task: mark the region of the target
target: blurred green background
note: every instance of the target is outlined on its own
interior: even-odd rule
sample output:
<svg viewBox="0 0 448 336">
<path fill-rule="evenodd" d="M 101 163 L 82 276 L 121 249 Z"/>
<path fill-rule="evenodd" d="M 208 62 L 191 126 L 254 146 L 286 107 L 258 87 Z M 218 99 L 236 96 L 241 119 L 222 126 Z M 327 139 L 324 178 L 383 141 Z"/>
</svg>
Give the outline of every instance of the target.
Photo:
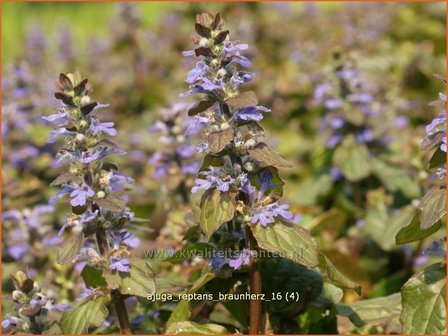
<svg viewBox="0 0 448 336">
<path fill-rule="evenodd" d="M 103 36 L 109 32 L 109 27 L 112 23 L 110 19 L 116 11 L 116 2 L 104 3 L 90 2 L 66 2 L 62 3 L 46 2 L 37 3 L 25 2 L 2 2 L 2 63 L 6 64 L 15 56 L 20 52 L 22 42 L 27 32 L 27 28 L 34 23 L 39 23 L 43 30 L 46 36 L 52 35 L 58 28 L 63 23 L 71 27 L 77 27 L 73 31 L 75 42 L 78 43 L 80 48 L 84 48 L 84 42 L 93 35 L 99 37 Z M 189 4 L 184 2 L 139 2 L 141 13 L 142 22 L 146 28 L 156 24 L 162 13 L 174 8 L 179 10 L 183 7 L 187 8 Z M 341 4 L 335 3 L 322 2 L 317 5 L 322 8 L 331 8 Z M 300 8 L 302 3 L 294 3 L 292 8 Z M 220 7 L 219 3 L 206 5 L 212 7 Z"/>
</svg>

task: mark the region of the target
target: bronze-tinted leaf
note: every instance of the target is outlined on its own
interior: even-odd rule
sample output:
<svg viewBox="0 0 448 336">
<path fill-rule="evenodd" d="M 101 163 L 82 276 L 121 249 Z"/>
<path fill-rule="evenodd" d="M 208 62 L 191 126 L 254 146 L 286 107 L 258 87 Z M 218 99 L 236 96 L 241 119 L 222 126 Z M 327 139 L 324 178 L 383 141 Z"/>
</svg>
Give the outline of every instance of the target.
<svg viewBox="0 0 448 336">
<path fill-rule="evenodd" d="M 195 25 L 195 29 L 198 35 L 205 38 L 210 38 L 211 36 L 211 30 L 205 26 L 199 23 L 196 23 Z"/>
<path fill-rule="evenodd" d="M 203 56 L 207 57 L 208 56 L 212 56 L 213 54 L 213 53 L 209 47 L 200 47 L 196 49 L 195 50 L 195 55 L 198 56 Z"/>
<path fill-rule="evenodd" d="M 267 144 L 263 143 L 259 143 L 252 149 L 248 150 L 249 154 L 256 160 L 260 162 L 261 167 L 273 166 L 278 168 L 281 167 L 292 167 L 292 164 L 284 159 L 277 153 L 270 148 Z"/>
<path fill-rule="evenodd" d="M 65 104 L 74 107 L 76 106 L 73 101 L 73 97 L 70 96 L 62 92 L 56 92 L 55 94 L 55 98 L 62 101 Z"/>
<path fill-rule="evenodd" d="M 109 194 L 106 198 L 98 199 L 95 200 L 95 202 L 99 207 L 115 212 L 124 210 L 126 206 L 126 201 L 113 195 Z"/>
<path fill-rule="evenodd" d="M 83 246 L 84 238 L 82 233 L 80 233 L 70 237 L 70 238 L 66 240 L 58 247 L 57 254 L 57 262 L 60 264 L 65 264 L 72 261 L 77 255 L 81 250 Z"/>
<path fill-rule="evenodd" d="M 223 19 L 222 21 L 220 13 L 217 13 L 214 18 L 213 22 L 211 24 L 211 29 L 214 30 L 215 30 L 222 27 L 223 25 Z"/>
<path fill-rule="evenodd" d="M 224 165 L 224 161 L 222 157 L 209 154 L 204 157 L 202 164 L 199 170 L 199 172 L 200 172 L 212 166 L 215 167 L 220 167 Z"/>
<path fill-rule="evenodd" d="M 87 209 L 87 206 L 85 205 L 81 205 L 83 206 L 72 206 L 72 213 L 74 213 L 76 215 L 80 215 L 84 213 Z"/>
<path fill-rule="evenodd" d="M 71 90 L 73 87 L 72 81 L 70 79 L 66 74 L 62 73 L 60 73 L 59 78 L 59 85 L 58 89 L 63 90 Z"/>
<path fill-rule="evenodd" d="M 81 111 L 83 115 L 88 115 L 98 104 L 97 102 L 94 102 L 90 103 L 81 107 Z"/>
<path fill-rule="evenodd" d="M 113 170 L 117 171 L 118 170 L 118 166 L 116 164 L 108 162 L 105 162 L 103 163 L 101 168 L 107 171 L 111 171 Z"/>
<path fill-rule="evenodd" d="M 214 105 L 216 103 L 213 101 L 201 101 L 197 103 L 188 110 L 188 114 L 189 116 L 193 116 L 206 110 Z"/>
<path fill-rule="evenodd" d="M 215 44 L 221 44 L 225 40 L 229 33 L 229 30 L 225 30 L 227 31 L 223 31 L 218 34 L 214 39 Z"/>
<path fill-rule="evenodd" d="M 68 183 L 69 182 L 81 183 L 81 179 L 80 176 L 72 174 L 68 172 L 64 172 L 55 179 L 50 185 L 51 186 L 56 186 Z"/>
<path fill-rule="evenodd" d="M 22 283 L 20 287 L 20 290 L 25 293 L 28 293 L 32 291 L 34 287 L 34 283 L 35 283 L 33 279 L 29 278 L 26 278 Z"/>
<path fill-rule="evenodd" d="M 208 145 L 210 149 L 213 153 L 218 153 L 222 151 L 225 147 L 227 145 L 233 140 L 234 135 L 233 130 L 232 128 L 229 128 L 225 130 L 220 132 L 210 133 L 208 136 Z"/>
<path fill-rule="evenodd" d="M 258 103 L 258 99 L 254 92 L 252 91 L 245 91 L 247 92 L 240 93 L 238 96 L 228 99 L 227 102 L 228 105 L 233 108 L 245 108 L 251 106 L 256 106 Z"/>
<path fill-rule="evenodd" d="M 74 88 L 75 95 L 79 96 L 79 95 L 83 94 L 86 90 L 86 86 L 88 82 L 88 79 L 86 78 L 76 85 Z"/>
<path fill-rule="evenodd" d="M 196 17 L 196 23 L 198 23 L 204 26 L 209 26 L 213 23 L 215 19 L 215 15 L 209 12 L 203 12 L 205 13 L 198 14 Z"/>
</svg>

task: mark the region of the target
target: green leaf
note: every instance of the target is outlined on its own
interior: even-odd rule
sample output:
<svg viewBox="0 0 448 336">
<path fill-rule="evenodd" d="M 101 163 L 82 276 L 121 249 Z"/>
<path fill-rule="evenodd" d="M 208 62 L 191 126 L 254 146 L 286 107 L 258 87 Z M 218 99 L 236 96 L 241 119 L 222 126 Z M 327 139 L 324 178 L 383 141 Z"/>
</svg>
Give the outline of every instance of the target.
<svg viewBox="0 0 448 336">
<path fill-rule="evenodd" d="M 191 315 L 191 310 L 189 301 L 185 300 L 181 300 L 176 306 L 172 312 L 167 322 L 168 327 L 169 326 L 174 323 L 182 321 L 189 320 Z"/>
<path fill-rule="evenodd" d="M 402 334 L 446 334 L 446 265 L 443 263 L 437 263 L 426 268 L 409 279 L 402 288 L 402 305 L 403 307 L 400 319 L 403 325 Z"/>
<path fill-rule="evenodd" d="M 224 327 L 220 325 L 216 324 L 200 324 L 195 322 L 185 321 L 177 322 L 170 324 L 167 328 L 165 332 L 167 334 L 171 334 L 175 335 L 180 334 L 205 334 L 203 335 L 212 334 L 230 334 L 230 332 Z"/>
<path fill-rule="evenodd" d="M 105 320 L 108 316 L 108 311 L 105 305 L 109 302 L 107 296 L 101 296 L 95 299 L 91 298 L 80 302 L 73 308 L 63 313 L 59 323 L 62 330 L 63 334 L 88 334 L 88 327 L 99 327 Z"/>
<path fill-rule="evenodd" d="M 346 178 L 351 181 L 358 181 L 370 175 L 370 164 L 369 153 L 365 144 L 357 144 L 353 136 L 347 136 L 339 147 L 338 146 L 334 153 L 332 161 L 335 167 L 339 168 Z"/>
<path fill-rule="evenodd" d="M 297 187 L 298 192 L 295 200 L 298 205 L 306 206 L 318 204 L 319 197 L 323 196 L 329 193 L 332 187 L 332 180 L 330 175 L 321 175 L 319 176 L 313 176 L 306 180 Z"/>
<path fill-rule="evenodd" d="M 383 229 L 382 233 L 377 241 L 384 250 L 389 251 L 396 248 L 396 236 L 400 230 L 411 222 L 416 213 L 416 209 L 410 205 L 401 209 L 396 213 L 388 218 L 387 222 Z"/>
<path fill-rule="evenodd" d="M 319 263 L 319 248 L 317 243 L 308 231 L 299 225 L 286 222 L 282 220 L 276 219 L 276 223 L 270 224 L 266 227 L 261 226 L 258 222 L 255 226 L 251 226 L 252 231 L 258 243 L 259 247 L 268 251 L 279 254 L 282 257 L 287 258 L 298 263 L 311 268 L 317 267 Z"/>
<path fill-rule="evenodd" d="M 420 226 L 420 214 L 416 213 L 409 224 L 401 229 L 397 234 L 395 238 L 396 244 L 401 245 L 399 244 L 404 244 L 420 240 L 429 236 L 438 231 L 442 224 L 442 221 L 439 220 L 436 224 L 425 230 L 422 230 Z"/>
<path fill-rule="evenodd" d="M 256 95 L 253 91 L 247 91 L 241 93 L 235 97 L 231 98 L 227 100 L 227 104 L 231 107 L 235 109 L 240 109 L 252 106 L 256 106 L 258 103 L 258 99 Z"/>
<path fill-rule="evenodd" d="M 373 325 L 380 325 L 385 324 L 400 315 L 401 309 L 401 296 L 398 292 L 389 296 L 358 301 L 349 305 L 343 304 L 334 304 L 339 315 L 348 317 L 356 326 L 360 327 L 366 324 Z"/>
<path fill-rule="evenodd" d="M 154 294 L 156 289 L 155 286 L 154 273 L 147 262 L 141 259 L 135 257 L 131 257 L 130 269 L 128 273 L 124 272 L 121 272 L 107 268 L 103 271 L 103 276 L 110 288 L 119 290 L 121 294 L 128 295 L 134 295 L 142 297 L 145 297 L 149 294 Z"/>
<path fill-rule="evenodd" d="M 203 287 L 210 281 L 214 279 L 217 276 L 213 273 L 209 272 L 205 272 L 196 280 L 192 286 L 189 291 L 190 293 L 194 293 L 196 292 Z"/>
<path fill-rule="evenodd" d="M 266 144 L 261 142 L 252 149 L 248 150 L 249 154 L 256 160 L 259 161 L 261 167 L 273 166 L 279 168 L 283 167 L 287 168 L 292 167 L 291 163 L 287 161 Z"/>
<path fill-rule="evenodd" d="M 213 155 L 212 155 L 209 154 L 204 157 L 200 170 L 199 168 L 199 172 L 200 172 L 210 167 L 220 167 L 224 165 L 224 162 L 222 157 L 220 157 Z"/>
<path fill-rule="evenodd" d="M 429 169 L 432 169 L 440 166 L 445 163 L 447 159 L 446 152 L 443 151 L 439 148 L 437 148 L 430 160 Z"/>
<path fill-rule="evenodd" d="M 81 273 L 81 277 L 82 276 L 85 283 L 86 287 L 96 288 L 97 287 L 107 287 L 107 285 L 106 281 L 102 276 L 102 270 L 99 269 L 94 267 L 87 264 L 83 269 Z"/>
<path fill-rule="evenodd" d="M 419 185 L 410 178 L 408 174 L 404 169 L 390 165 L 383 161 L 378 159 L 374 159 L 372 163 L 372 170 L 378 177 L 384 185 L 389 192 L 401 191 L 406 197 L 411 198 L 416 198 L 420 196 L 420 190 Z"/>
<path fill-rule="evenodd" d="M 435 186 L 424 196 L 419 205 L 419 209 L 421 210 L 420 225 L 421 229 L 428 229 L 439 221 L 442 217 L 446 215 L 446 188 L 439 186 Z"/>
<path fill-rule="evenodd" d="M 218 153 L 222 151 L 233 139 L 234 135 L 234 131 L 231 127 L 227 129 L 219 132 L 210 133 L 208 136 L 208 145 L 210 149 L 213 153 Z"/>
<path fill-rule="evenodd" d="M 214 232 L 223 224 L 233 219 L 235 211 L 235 194 L 229 192 L 223 193 L 216 189 L 211 190 L 207 190 L 202 197 L 201 202 L 199 218 L 200 226 L 207 239 L 210 239 Z"/>
<path fill-rule="evenodd" d="M 78 234 L 74 235 L 62 243 L 57 250 L 57 262 L 61 264 L 65 264 L 72 261 L 81 250 L 83 246 L 84 239 L 83 232 Z"/>
<path fill-rule="evenodd" d="M 359 295 L 361 295 L 361 287 L 341 273 L 334 265 L 325 255 L 321 253 L 319 259 L 320 264 L 319 266 L 325 276 L 331 281 L 335 284 L 344 288 L 352 289 Z"/>
</svg>

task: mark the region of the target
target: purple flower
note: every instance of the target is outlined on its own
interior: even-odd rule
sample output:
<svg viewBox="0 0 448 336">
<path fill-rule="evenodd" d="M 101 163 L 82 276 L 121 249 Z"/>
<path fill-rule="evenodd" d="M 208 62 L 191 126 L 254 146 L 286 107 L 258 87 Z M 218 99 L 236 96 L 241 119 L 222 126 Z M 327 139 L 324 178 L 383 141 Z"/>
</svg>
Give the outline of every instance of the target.
<svg viewBox="0 0 448 336">
<path fill-rule="evenodd" d="M 29 247 L 27 243 L 21 242 L 20 242 L 8 246 L 7 249 L 9 255 L 15 260 L 19 260 L 29 251 Z"/>
<path fill-rule="evenodd" d="M 446 153 L 447 151 L 447 137 L 444 137 L 442 140 L 442 142 L 440 148 L 442 151 Z"/>
<path fill-rule="evenodd" d="M 152 176 L 154 179 L 159 179 L 164 177 L 168 175 L 171 165 L 168 163 L 166 163 L 155 167 L 154 174 L 153 172 Z"/>
<path fill-rule="evenodd" d="M 268 190 L 271 188 L 276 187 L 276 184 L 271 182 L 272 178 L 273 178 L 272 174 L 269 170 L 265 170 L 262 175 L 258 174 L 257 177 L 260 184 L 260 193 L 265 194 L 267 190 Z"/>
<path fill-rule="evenodd" d="M 365 221 L 363 219 L 359 219 L 357 220 L 355 225 L 360 229 L 364 228 L 365 224 Z"/>
<path fill-rule="evenodd" d="M 49 132 L 51 136 L 50 137 L 47 141 L 49 143 L 55 143 L 58 138 L 62 135 L 74 135 L 75 133 L 76 132 L 69 131 L 65 128 L 56 128 L 58 129 L 50 130 L 50 132 Z"/>
<path fill-rule="evenodd" d="M 291 220 L 293 217 L 292 213 L 286 210 L 289 208 L 289 205 L 285 204 L 280 205 L 276 203 L 275 203 L 268 205 L 268 209 L 272 214 L 275 217 L 279 216 L 282 217 L 287 220 Z"/>
<path fill-rule="evenodd" d="M 110 259 L 109 269 L 114 270 L 125 273 L 128 273 L 130 269 L 130 258 L 121 258 L 116 256 L 112 256 Z"/>
<path fill-rule="evenodd" d="M 446 256 L 446 248 L 443 247 L 446 246 L 446 238 L 440 240 L 443 244 L 443 246 L 436 241 L 433 242 L 433 246 L 424 250 L 422 253 L 428 255 L 435 255 Z"/>
<path fill-rule="evenodd" d="M 342 139 L 342 136 L 337 134 L 331 135 L 327 142 L 327 147 L 331 149 L 335 147 Z"/>
<path fill-rule="evenodd" d="M 250 251 L 246 249 L 243 249 L 238 255 L 236 258 L 230 260 L 229 262 L 229 266 L 235 270 L 239 269 L 244 265 L 249 265 L 250 261 Z"/>
<path fill-rule="evenodd" d="M 198 174 L 197 173 L 201 165 L 199 162 L 188 162 L 190 163 L 183 164 L 181 169 L 182 173 L 192 175 Z"/>
<path fill-rule="evenodd" d="M 330 98 L 332 99 L 329 99 L 325 100 L 325 107 L 330 110 L 341 108 L 343 104 L 342 100 L 340 99 Z"/>
<path fill-rule="evenodd" d="M 356 139 L 358 143 L 364 143 L 372 141 L 374 139 L 372 131 L 370 129 L 366 129 L 360 133 L 356 134 Z"/>
<path fill-rule="evenodd" d="M 64 185 L 55 195 L 50 198 L 49 203 L 50 205 L 54 205 L 55 204 L 57 200 L 61 198 L 67 194 L 69 194 L 75 190 L 75 187 L 74 187 L 70 185 Z"/>
<path fill-rule="evenodd" d="M 89 186 L 85 185 L 86 186 L 79 187 L 71 192 L 70 195 L 71 199 L 70 204 L 73 206 L 82 206 L 86 204 L 87 200 L 87 198 L 92 197 L 94 196 L 94 192 Z"/>
<path fill-rule="evenodd" d="M 321 102 L 324 98 L 325 96 L 331 92 L 332 88 L 332 87 L 330 84 L 326 83 L 322 84 L 318 84 L 315 88 L 313 95 L 314 100 L 318 101 L 316 102 Z"/>
<path fill-rule="evenodd" d="M 134 179 L 131 178 L 119 172 L 115 171 L 112 171 L 107 174 L 108 184 L 111 188 L 113 191 L 120 190 L 124 188 L 123 184 L 130 184 L 134 183 Z"/>
<path fill-rule="evenodd" d="M 238 111 L 232 118 L 237 118 L 241 120 L 248 121 L 250 120 L 259 121 L 263 119 L 263 115 L 258 111 L 267 112 L 271 112 L 271 110 L 262 106 L 252 106 Z"/>
<path fill-rule="evenodd" d="M 92 118 L 91 124 L 90 126 L 90 130 L 94 135 L 98 135 L 102 132 L 110 136 L 115 136 L 117 133 L 116 129 L 113 127 L 115 123 L 113 122 L 101 122 L 97 119 L 96 118 Z"/>
<path fill-rule="evenodd" d="M 220 257 L 217 253 L 213 253 L 209 265 L 211 269 L 217 272 L 218 272 L 221 270 L 224 265 L 228 264 L 229 260 L 228 258 Z"/>
<path fill-rule="evenodd" d="M 206 74 L 209 68 L 203 61 L 198 61 L 200 62 L 197 62 L 194 68 L 188 72 L 187 78 L 186 82 L 190 84 L 194 83 L 199 80 L 203 80 L 204 78 L 203 76 Z"/>
<path fill-rule="evenodd" d="M 177 155 L 181 157 L 182 158 L 191 158 L 194 154 L 194 146 L 187 144 L 188 145 L 184 145 L 178 146 L 175 150 Z"/>
<path fill-rule="evenodd" d="M 272 212 L 264 208 L 260 207 L 253 209 L 253 214 L 251 219 L 251 223 L 254 224 L 258 222 L 263 226 L 266 227 L 268 224 L 273 222 L 272 218 L 273 214 Z"/>
<path fill-rule="evenodd" d="M 345 123 L 345 119 L 342 117 L 336 117 L 335 119 L 331 120 L 331 127 L 334 129 L 338 129 L 342 127 Z"/>
<path fill-rule="evenodd" d="M 394 124 L 397 128 L 402 129 L 406 127 L 408 125 L 409 121 L 408 117 L 403 115 L 401 116 L 397 116 L 394 121 Z"/>
<path fill-rule="evenodd" d="M 235 179 L 229 177 L 225 180 L 219 179 L 215 180 L 217 181 L 217 189 L 222 192 L 227 192 L 232 184 L 235 182 Z"/>
<path fill-rule="evenodd" d="M 115 154 L 118 155 L 124 155 L 127 153 L 126 152 L 118 148 L 112 147 L 105 147 L 99 146 L 84 152 L 81 155 L 80 161 L 85 164 L 100 160 L 106 157 L 106 156 Z"/>
<path fill-rule="evenodd" d="M 434 129 L 438 129 L 438 126 L 441 125 L 443 130 L 445 129 L 446 119 L 446 111 L 435 118 L 433 119 L 431 123 L 427 125 L 425 129 L 428 136 L 432 134 L 434 130 Z"/>
<path fill-rule="evenodd" d="M 58 113 L 47 116 L 43 116 L 42 119 L 49 122 L 54 124 L 57 126 L 61 126 L 68 122 L 69 118 L 69 116 L 65 109 L 63 108 L 61 108 L 58 112 Z"/>
<path fill-rule="evenodd" d="M 87 223 L 97 218 L 98 214 L 99 214 L 99 210 L 95 210 L 94 212 L 87 211 L 85 212 L 81 215 L 75 215 L 74 214 L 75 218 L 68 216 L 65 224 L 63 225 L 58 234 L 60 236 L 63 234 L 68 226 L 81 227 L 86 223 Z"/>
<path fill-rule="evenodd" d="M 77 300 L 81 300 L 88 297 L 92 296 L 95 290 L 89 287 L 85 287 L 80 291 L 79 296 Z"/>
<path fill-rule="evenodd" d="M 372 102 L 373 101 L 373 97 L 371 94 L 367 93 L 353 93 L 348 96 L 348 101 L 353 103 L 362 104 L 368 104 Z"/>
<path fill-rule="evenodd" d="M 341 172 L 338 168 L 334 167 L 332 169 L 331 167 L 330 174 L 331 176 L 333 181 L 335 182 L 340 180 L 342 177 L 343 176 Z"/>
<path fill-rule="evenodd" d="M 217 177 L 213 177 L 209 175 L 208 174 L 206 179 L 203 179 L 199 178 L 195 179 L 195 183 L 196 185 L 192 187 L 191 192 L 194 193 L 195 193 L 200 190 L 207 190 L 213 187 L 216 182 Z"/>
<path fill-rule="evenodd" d="M 17 317 L 12 316 L 8 314 L 4 320 L 3 319 L 1 324 L 2 328 L 2 333 L 11 333 L 14 329 L 15 328 L 19 326 L 23 323 L 23 321 Z"/>
</svg>

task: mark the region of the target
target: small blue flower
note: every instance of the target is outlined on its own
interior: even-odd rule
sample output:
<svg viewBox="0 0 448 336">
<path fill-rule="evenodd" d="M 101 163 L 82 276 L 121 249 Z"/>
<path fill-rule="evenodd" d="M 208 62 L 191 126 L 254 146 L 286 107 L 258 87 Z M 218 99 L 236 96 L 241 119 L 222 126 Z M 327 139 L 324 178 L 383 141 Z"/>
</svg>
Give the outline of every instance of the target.
<svg viewBox="0 0 448 336">
<path fill-rule="evenodd" d="M 117 133 L 116 129 L 113 127 L 115 123 L 113 122 L 101 122 L 97 119 L 96 118 L 92 118 L 91 124 L 90 126 L 90 130 L 94 135 L 98 135 L 102 132 L 110 136 L 115 136 Z"/>
<path fill-rule="evenodd" d="M 273 222 L 272 218 L 273 214 L 272 212 L 262 207 L 258 207 L 253 210 L 253 214 L 251 219 L 251 223 L 254 224 L 258 222 L 263 226 L 265 227 L 269 224 Z"/>
<path fill-rule="evenodd" d="M 116 256 L 112 256 L 110 259 L 109 269 L 114 270 L 125 273 L 128 273 L 130 269 L 130 258 L 121 258 Z"/>
<path fill-rule="evenodd" d="M 82 206 L 86 204 L 87 200 L 87 198 L 93 197 L 94 196 L 94 192 L 89 186 L 85 185 L 86 186 L 79 187 L 71 192 L 70 194 L 71 200 L 70 202 L 72 206 Z"/>
<path fill-rule="evenodd" d="M 331 149 L 335 147 L 338 143 L 339 144 L 342 139 L 342 136 L 337 134 L 332 134 L 334 135 L 331 135 L 327 142 L 327 147 Z"/>
<path fill-rule="evenodd" d="M 287 220 L 291 220 L 293 217 L 292 213 L 286 210 L 289 208 L 289 205 L 285 204 L 280 205 L 277 203 L 273 203 L 268 206 L 268 210 L 273 213 L 271 214 L 275 217 L 279 216 L 282 217 Z"/>
<path fill-rule="evenodd" d="M 230 260 L 229 261 L 229 266 L 235 270 L 241 269 L 243 265 L 249 265 L 250 261 L 250 252 L 248 249 L 244 249 L 240 252 L 239 252 L 237 257 Z"/>
</svg>

